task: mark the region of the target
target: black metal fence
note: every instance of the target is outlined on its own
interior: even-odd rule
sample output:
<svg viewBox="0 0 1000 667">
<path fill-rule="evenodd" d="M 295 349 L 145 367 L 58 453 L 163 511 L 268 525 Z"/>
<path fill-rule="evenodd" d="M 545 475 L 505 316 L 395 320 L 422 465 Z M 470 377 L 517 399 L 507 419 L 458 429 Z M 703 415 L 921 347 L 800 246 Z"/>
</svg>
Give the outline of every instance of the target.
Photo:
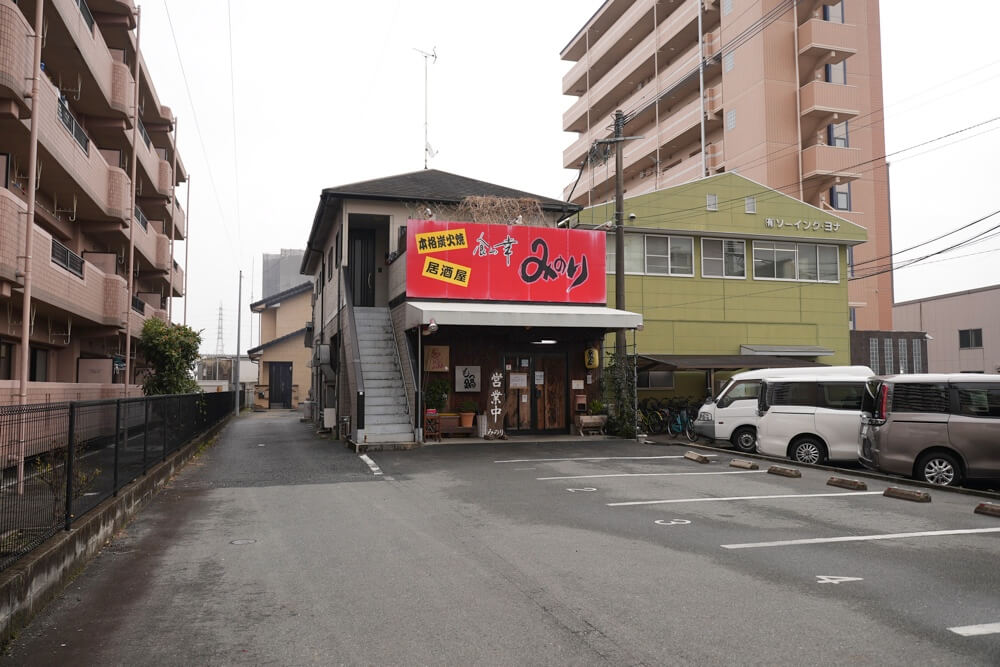
<svg viewBox="0 0 1000 667">
<path fill-rule="evenodd" d="M 218 423 L 233 412 L 235 397 L 232 392 L 220 392 L 22 406 L 0 406 L 0 453 L 3 470 L 0 479 L 0 572 L 61 529 L 69 530 L 75 520 L 120 490 L 196 436 Z"/>
</svg>

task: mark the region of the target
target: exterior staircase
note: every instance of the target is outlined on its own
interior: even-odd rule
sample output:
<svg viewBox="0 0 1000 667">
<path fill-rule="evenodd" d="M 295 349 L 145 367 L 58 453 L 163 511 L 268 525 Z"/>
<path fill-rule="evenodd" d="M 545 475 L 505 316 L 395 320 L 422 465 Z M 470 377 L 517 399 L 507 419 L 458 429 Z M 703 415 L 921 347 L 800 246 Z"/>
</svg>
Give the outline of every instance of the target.
<svg viewBox="0 0 1000 667">
<path fill-rule="evenodd" d="M 415 441 L 412 415 L 410 414 L 388 307 L 354 307 L 354 313 L 365 393 L 365 420 L 364 436 L 359 444 L 382 444 L 411 443 Z"/>
</svg>

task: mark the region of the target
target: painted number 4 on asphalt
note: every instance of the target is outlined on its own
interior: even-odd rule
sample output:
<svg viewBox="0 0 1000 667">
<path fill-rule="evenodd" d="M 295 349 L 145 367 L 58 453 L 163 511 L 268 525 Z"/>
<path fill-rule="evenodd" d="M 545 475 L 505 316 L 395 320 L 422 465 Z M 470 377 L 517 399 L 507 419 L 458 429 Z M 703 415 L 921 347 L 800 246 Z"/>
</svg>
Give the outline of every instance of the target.
<svg viewBox="0 0 1000 667">
<path fill-rule="evenodd" d="M 856 581 L 863 581 L 864 578 L 821 575 L 817 575 L 817 583 L 824 584 L 837 584 Z"/>
</svg>

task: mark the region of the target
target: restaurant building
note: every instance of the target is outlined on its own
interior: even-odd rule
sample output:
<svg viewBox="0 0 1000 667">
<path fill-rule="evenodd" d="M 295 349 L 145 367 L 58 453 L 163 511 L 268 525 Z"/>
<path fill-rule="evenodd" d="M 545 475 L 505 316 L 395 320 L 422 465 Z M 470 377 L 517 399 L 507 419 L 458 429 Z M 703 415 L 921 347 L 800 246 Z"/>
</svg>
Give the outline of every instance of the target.
<svg viewBox="0 0 1000 667">
<path fill-rule="evenodd" d="M 605 231 L 559 227 L 579 206 L 436 170 L 426 170 L 323 190 L 300 271 L 314 278 L 313 334 L 313 398 L 322 409 L 315 418 L 356 444 L 420 442 L 424 438 L 425 408 L 433 405 L 439 411 L 431 429 L 441 433 L 485 434 L 492 437 L 571 432 L 575 416 L 598 396 L 602 341 L 609 330 L 638 328 L 643 320 L 638 314 L 607 307 Z M 464 427 L 450 415 L 468 409 L 480 416 L 479 425 Z"/>
</svg>

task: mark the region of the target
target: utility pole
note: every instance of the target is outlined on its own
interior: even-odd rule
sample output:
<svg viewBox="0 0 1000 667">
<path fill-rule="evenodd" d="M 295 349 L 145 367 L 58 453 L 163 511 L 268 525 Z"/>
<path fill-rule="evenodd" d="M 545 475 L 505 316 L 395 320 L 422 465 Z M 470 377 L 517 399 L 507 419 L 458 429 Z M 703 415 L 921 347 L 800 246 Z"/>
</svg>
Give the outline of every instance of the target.
<svg viewBox="0 0 1000 667">
<path fill-rule="evenodd" d="M 614 138 L 616 151 L 615 180 L 615 308 L 619 310 L 625 310 L 624 259 L 624 186 L 623 163 L 624 127 L 624 113 L 619 109 L 614 114 Z M 625 355 L 626 341 L 626 332 L 624 328 L 616 329 L 615 344 L 616 364 L 622 363 Z"/>
<path fill-rule="evenodd" d="M 240 381 L 240 374 L 239 369 L 240 365 L 241 325 L 242 280 L 243 280 L 242 272 L 240 269 L 239 274 L 239 282 L 237 306 L 237 329 L 236 358 L 233 371 L 235 404 L 234 409 L 237 416 L 239 415 Z"/>
</svg>

